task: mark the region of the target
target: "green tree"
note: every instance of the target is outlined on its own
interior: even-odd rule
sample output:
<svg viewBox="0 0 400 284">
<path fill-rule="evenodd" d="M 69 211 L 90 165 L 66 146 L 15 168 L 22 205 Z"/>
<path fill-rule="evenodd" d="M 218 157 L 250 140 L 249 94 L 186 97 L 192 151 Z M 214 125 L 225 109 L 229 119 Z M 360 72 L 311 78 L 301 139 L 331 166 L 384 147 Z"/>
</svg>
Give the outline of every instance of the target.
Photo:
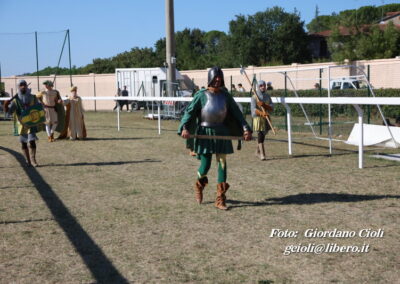
<svg viewBox="0 0 400 284">
<path fill-rule="evenodd" d="M 390 58 L 394 57 L 400 53 L 400 31 L 394 27 L 393 23 L 390 23 L 383 31 L 377 26 L 372 27 L 370 33 L 362 34 L 357 42 L 356 48 L 357 52 L 357 58 L 360 59 Z"/>
<path fill-rule="evenodd" d="M 389 23 L 383 31 L 378 25 L 373 25 L 367 30 L 364 29 L 363 32 L 356 32 L 353 29 L 353 34 L 349 35 L 340 35 L 338 26 L 334 31 L 328 41 L 332 56 L 333 61 L 341 62 L 345 59 L 354 60 L 372 59 L 385 58 L 391 58 L 399 54 L 400 54 L 400 31 L 395 27 L 393 23 Z"/>
<path fill-rule="evenodd" d="M 234 65 L 232 61 L 233 55 L 230 49 L 229 41 L 229 37 L 224 32 L 213 30 L 205 33 L 203 39 L 205 47 L 205 51 L 204 60 L 207 68 L 215 65 L 225 67 L 225 68 L 234 67 Z"/>
<path fill-rule="evenodd" d="M 259 12 L 253 15 L 247 17 L 242 15 L 236 16 L 236 20 L 231 21 L 229 34 L 230 38 L 230 46 L 232 53 L 236 55 L 233 59 L 236 66 L 241 64 L 246 65 L 265 65 L 273 63 L 279 63 L 306 62 L 311 58 L 307 48 L 308 42 L 307 34 L 304 29 L 304 22 L 301 21 L 298 13 L 288 13 L 279 7 L 274 7 L 263 12 Z"/>
<path fill-rule="evenodd" d="M 204 32 L 198 29 L 191 30 L 187 28 L 182 31 L 177 32 L 175 37 L 176 41 L 176 46 L 177 68 L 180 69 L 195 69 L 204 68 L 205 64 L 204 60 L 205 50 L 205 45 L 203 40 Z"/>
</svg>

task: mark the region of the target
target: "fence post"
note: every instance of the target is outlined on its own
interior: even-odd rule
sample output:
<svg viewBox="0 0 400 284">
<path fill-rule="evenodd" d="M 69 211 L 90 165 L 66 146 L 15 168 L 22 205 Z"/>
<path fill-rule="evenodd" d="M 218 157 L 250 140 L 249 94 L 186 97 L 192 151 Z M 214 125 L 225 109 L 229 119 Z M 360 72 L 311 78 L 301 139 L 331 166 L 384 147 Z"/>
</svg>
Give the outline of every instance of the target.
<svg viewBox="0 0 400 284">
<path fill-rule="evenodd" d="M 284 82 L 285 98 L 287 97 L 287 72 L 284 72 L 284 76 L 285 74 L 284 79 L 285 79 Z M 288 131 L 288 123 L 286 118 L 285 121 L 285 130 Z M 285 114 L 287 118 L 288 115 L 287 108 L 285 106 Z"/>
<path fill-rule="evenodd" d="M 367 107 L 367 123 L 370 124 L 371 108 L 371 107 L 369 104 Z M 370 81 L 370 65 L 367 65 L 367 77 L 369 83 Z M 370 93 L 370 88 L 366 88 L 368 89 L 368 96 L 369 98 L 371 94 Z"/>
<path fill-rule="evenodd" d="M 96 97 L 96 86 L 95 77 L 95 73 L 91 73 L 93 74 L 93 85 L 94 97 Z M 97 112 L 97 101 L 98 100 L 94 99 L 94 111 Z"/>
<path fill-rule="evenodd" d="M 322 74 L 323 70 L 322 67 L 319 71 L 319 96 L 322 97 Z M 320 135 L 322 135 L 322 106 L 320 103 L 319 108 L 319 119 L 320 131 Z"/>
</svg>

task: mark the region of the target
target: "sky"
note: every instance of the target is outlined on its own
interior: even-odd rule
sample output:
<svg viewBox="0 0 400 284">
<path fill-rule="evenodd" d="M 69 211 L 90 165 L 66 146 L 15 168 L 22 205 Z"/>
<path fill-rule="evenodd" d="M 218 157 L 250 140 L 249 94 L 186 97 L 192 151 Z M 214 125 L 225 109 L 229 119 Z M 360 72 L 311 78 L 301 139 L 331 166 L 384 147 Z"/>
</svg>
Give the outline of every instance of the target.
<svg viewBox="0 0 400 284">
<path fill-rule="evenodd" d="M 49 66 L 57 66 L 65 36 L 65 30 L 69 29 L 70 37 L 72 65 L 79 67 L 89 64 L 96 58 L 108 58 L 135 47 L 154 47 L 155 42 L 161 38 L 165 37 L 165 0 L 32 0 L 0 0 L 0 60 L 2 76 L 11 76 L 36 71 L 35 30 L 38 34 L 38 46 L 39 70 Z M 314 18 L 317 4 L 320 15 L 328 15 L 348 9 L 355 9 L 366 5 L 379 6 L 383 4 L 400 3 L 400 0 L 279 0 L 174 0 L 175 20 L 175 31 L 180 31 L 186 28 L 198 28 L 204 31 L 216 30 L 228 32 L 229 28 L 229 21 L 234 20 L 236 15 L 251 15 L 275 6 L 281 7 L 287 12 L 293 12 L 296 8 L 305 24 Z M 68 45 L 66 45 L 61 61 L 60 67 L 68 67 Z"/>
</svg>

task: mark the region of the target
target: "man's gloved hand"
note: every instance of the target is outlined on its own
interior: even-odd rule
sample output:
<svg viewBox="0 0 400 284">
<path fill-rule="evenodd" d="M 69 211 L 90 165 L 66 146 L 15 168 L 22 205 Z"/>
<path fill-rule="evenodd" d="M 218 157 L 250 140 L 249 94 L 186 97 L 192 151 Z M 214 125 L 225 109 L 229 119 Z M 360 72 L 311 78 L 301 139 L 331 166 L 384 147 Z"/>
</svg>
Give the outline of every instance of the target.
<svg viewBox="0 0 400 284">
<path fill-rule="evenodd" d="M 271 112 L 273 111 L 273 108 L 268 104 L 263 103 L 263 108 L 268 111 Z"/>
<path fill-rule="evenodd" d="M 258 106 L 264 108 L 265 110 L 272 111 L 273 109 L 270 105 L 265 103 L 266 102 L 258 101 L 257 104 Z"/>
<path fill-rule="evenodd" d="M 260 111 L 261 110 L 256 109 L 255 111 L 256 115 L 261 117 L 265 117 L 269 114 L 268 113 Z"/>
</svg>

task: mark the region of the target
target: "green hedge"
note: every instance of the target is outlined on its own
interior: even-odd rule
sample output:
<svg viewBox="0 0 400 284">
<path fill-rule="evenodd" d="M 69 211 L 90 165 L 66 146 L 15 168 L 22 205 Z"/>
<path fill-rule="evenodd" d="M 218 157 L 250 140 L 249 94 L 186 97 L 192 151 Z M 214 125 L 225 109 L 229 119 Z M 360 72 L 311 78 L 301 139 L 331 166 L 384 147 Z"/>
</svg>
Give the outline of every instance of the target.
<svg viewBox="0 0 400 284">
<path fill-rule="evenodd" d="M 351 89 L 347 89 L 345 90 L 331 90 L 331 97 L 368 97 L 368 90 L 366 89 L 355 90 Z M 352 105 L 331 105 L 332 116 L 357 116 L 357 112 Z M 312 104 L 307 104 L 309 105 L 302 104 L 309 116 L 319 116 L 321 111 L 324 118 L 328 115 L 328 105 Z M 398 97 L 400 101 L 400 89 L 375 89 L 374 92 L 377 97 Z M 296 93 L 301 97 L 328 97 L 328 90 L 321 90 L 321 94 L 318 90 L 300 90 Z M 400 115 L 400 106 L 393 106 L 381 105 L 381 109 L 386 117 L 396 117 Z M 304 115 L 299 104 L 292 104 L 290 105 L 293 116 L 302 116 Z M 274 115 L 278 116 L 282 116 L 286 114 L 285 107 L 281 104 L 275 105 Z M 285 97 L 285 90 L 274 90 L 270 93 L 272 97 Z M 371 117 L 380 117 L 377 106 L 370 106 Z M 248 93 L 233 92 L 233 96 L 238 97 L 248 97 L 252 94 Z M 249 113 L 250 109 L 249 104 L 244 104 L 244 113 Z M 295 97 L 294 92 L 287 90 L 287 97 Z M 363 106 L 364 110 L 367 111 L 368 106 Z"/>
</svg>

